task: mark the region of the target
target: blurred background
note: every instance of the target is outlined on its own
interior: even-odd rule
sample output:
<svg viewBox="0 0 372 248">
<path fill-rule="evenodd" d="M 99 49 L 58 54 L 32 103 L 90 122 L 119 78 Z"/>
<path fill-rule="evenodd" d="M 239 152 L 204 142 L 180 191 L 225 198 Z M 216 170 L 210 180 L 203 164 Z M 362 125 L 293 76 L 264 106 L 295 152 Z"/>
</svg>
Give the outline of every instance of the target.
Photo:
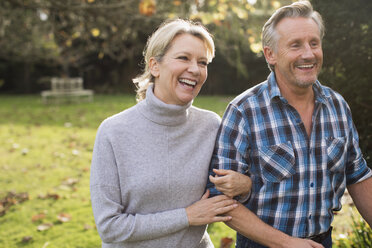
<svg viewBox="0 0 372 248">
<path fill-rule="evenodd" d="M 216 57 L 208 67 L 208 79 L 195 103 L 196 106 L 209 109 L 222 115 L 227 104 L 234 96 L 266 79 L 269 72 L 262 53 L 261 40 L 261 30 L 264 23 L 277 8 L 295 2 L 291 0 L 60 0 L 0 0 L 0 247 L 100 247 L 100 240 L 95 229 L 89 198 L 89 167 L 96 129 L 103 119 L 135 104 L 133 78 L 143 70 L 142 52 L 148 38 L 166 18 L 186 18 L 203 23 L 214 36 L 216 47 Z M 326 34 L 323 41 L 324 63 L 320 78 L 321 83 L 330 87 L 342 94 L 351 107 L 354 121 L 360 135 L 360 145 L 367 163 L 372 166 L 372 0 L 311 0 L 313 6 L 322 16 L 325 22 Z M 346 198 L 343 209 L 336 217 L 335 228 L 337 235 L 341 235 L 335 247 L 372 247 L 372 231 L 364 222 L 360 222 L 350 199 Z M 75 104 L 43 104 L 40 92 L 50 89 L 52 77 L 67 78 L 83 78 L 84 89 L 94 90 L 94 102 Z M 227 248 L 232 244 L 235 233 L 218 222 L 208 229 L 216 248 L 226 236 Z M 345 219 L 343 211 L 354 213 L 353 226 Z"/>
<path fill-rule="evenodd" d="M 134 87 L 130 80 L 140 73 L 142 68 L 142 52 L 148 37 L 163 20 L 170 18 L 187 18 L 202 22 L 214 36 L 216 45 L 216 57 L 209 67 L 209 78 L 201 94 L 235 95 L 252 86 L 266 79 L 269 72 L 264 60 L 261 47 L 261 30 L 264 23 L 274 10 L 293 1 L 289 0 L 160 0 L 0 0 L 0 94 L 26 94 L 37 93 L 50 87 L 50 77 L 83 77 L 85 88 L 93 89 L 97 93 L 134 93 Z M 326 23 L 326 35 L 324 41 L 324 68 L 320 77 L 322 83 L 335 89 L 343 95 L 351 106 L 357 128 L 360 132 L 362 147 L 369 162 L 372 148 L 371 136 L 372 84 L 372 19 L 370 15 L 372 8 L 372 1 L 368 0 L 312 0 L 313 7 L 320 12 Z"/>
</svg>

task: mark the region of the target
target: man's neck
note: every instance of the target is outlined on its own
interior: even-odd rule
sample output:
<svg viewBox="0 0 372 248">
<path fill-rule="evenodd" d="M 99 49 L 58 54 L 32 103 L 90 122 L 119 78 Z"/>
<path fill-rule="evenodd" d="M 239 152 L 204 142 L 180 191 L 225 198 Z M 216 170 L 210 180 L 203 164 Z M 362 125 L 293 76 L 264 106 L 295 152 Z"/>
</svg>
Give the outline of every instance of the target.
<svg viewBox="0 0 372 248">
<path fill-rule="evenodd" d="M 314 109 L 315 103 L 314 93 L 312 84 L 305 88 L 297 87 L 296 86 L 278 82 L 278 85 L 282 95 L 288 102 L 292 107 L 294 107 L 299 114 L 306 130 L 307 137 L 311 137 L 312 123 L 312 117 Z"/>
<path fill-rule="evenodd" d="M 278 86 L 280 90 L 281 94 L 289 103 L 291 105 L 297 109 L 298 111 L 298 108 L 303 109 L 308 107 L 309 106 L 313 106 L 315 100 L 314 99 L 314 92 L 312 86 L 306 87 L 307 88 L 298 87 L 284 83 L 278 82 Z"/>
</svg>

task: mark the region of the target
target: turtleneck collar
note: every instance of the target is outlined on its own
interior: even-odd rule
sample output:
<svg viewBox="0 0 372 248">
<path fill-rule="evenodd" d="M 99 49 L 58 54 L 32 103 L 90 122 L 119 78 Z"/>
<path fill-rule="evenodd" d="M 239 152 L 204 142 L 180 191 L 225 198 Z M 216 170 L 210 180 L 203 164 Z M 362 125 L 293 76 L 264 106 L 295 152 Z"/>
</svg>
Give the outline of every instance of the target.
<svg viewBox="0 0 372 248">
<path fill-rule="evenodd" d="M 154 85 L 150 84 L 146 92 L 146 98 L 138 103 L 139 111 L 148 119 L 156 123 L 161 125 L 172 126 L 178 125 L 186 122 L 188 114 L 188 108 L 192 105 L 192 101 L 185 105 L 179 105 L 167 104 L 163 102 L 154 95 L 153 90 Z"/>
</svg>

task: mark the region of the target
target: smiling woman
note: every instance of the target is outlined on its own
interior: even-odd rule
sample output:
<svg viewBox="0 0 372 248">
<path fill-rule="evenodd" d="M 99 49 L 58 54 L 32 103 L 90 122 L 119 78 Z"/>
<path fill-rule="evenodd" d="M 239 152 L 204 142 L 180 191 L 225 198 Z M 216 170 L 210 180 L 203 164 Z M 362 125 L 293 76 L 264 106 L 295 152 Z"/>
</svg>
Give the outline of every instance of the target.
<svg viewBox="0 0 372 248">
<path fill-rule="evenodd" d="M 247 193 L 250 189 L 250 178 L 230 170 L 220 177 L 221 191 L 227 194 L 211 198 L 205 190 L 208 174 L 208 169 L 220 120 L 219 116 L 215 113 L 192 106 L 193 99 L 197 96 L 207 77 L 207 66 L 214 56 L 214 44 L 210 35 L 203 26 L 185 20 L 173 20 L 162 25 L 149 39 L 144 53 L 146 66 L 143 74 L 133 80 L 138 87 L 138 104 L 103 121 L 97 133 L 93 154 L 90 185 L 92 205 L 97 229 L 103 242 L 103 247 L 214 247 L 206 230 L 206 225 L 215 222 L 232 220 L 223 214 L 237 207 L 236 201 L 229 197 Z M 238 185 L 226 186 L 230 179 L 242 183 Z"/>
<path fill-rule="evenodd" d="M 155 86 L 154 93 L 159 99 L 168 104 L 173 104 L 182 105 L 186 104 L 192 100 L 197 96 L 207 77 L 207 53 L 204 45 L 202 39 L 199 38 L 190 34 L 180 34 L 172 42 L 168 51 L 161 61 L 154 58 L 150 58 L 150 69 L 152 74 L 155 78 Z"/>
<path fill-rule="evenodd" d="M 207 77 L 207 64 L 211 62 L 214 57 L 215 52 L 215 48 L 213 40 L 207 30 L 203 26 L 194 24 L 183 20 L 178 20 L 174 21 L 164 22 L 154 34 L 150 38 L 147 43 L 144 53 L 145 66 L 144 71 L 142 74 L 133 80 L 138 89 L 137 92 L 137 98 L 139 101 L 145 98 L 145 93 L 150 83 L 154 83 L 160 72 L 158 66 L 166 59 L 166 63 L 173 62 L 177 60 L 186 62 L 191 59 L 196 60 L 198 64 L 202 65 L 205 72 L 204 82 Z M 187 40 L 179 38 L 179 36 L 188 36 Z M 188 40 L 192 40 L 193 44 L 188 44 Z M 172 47 L 176 45 L 176 48 Z M 192 76 L 193 79 L 196 76 Z M 186 81 L 188 78 L 184 78 Z"/>
</svg>

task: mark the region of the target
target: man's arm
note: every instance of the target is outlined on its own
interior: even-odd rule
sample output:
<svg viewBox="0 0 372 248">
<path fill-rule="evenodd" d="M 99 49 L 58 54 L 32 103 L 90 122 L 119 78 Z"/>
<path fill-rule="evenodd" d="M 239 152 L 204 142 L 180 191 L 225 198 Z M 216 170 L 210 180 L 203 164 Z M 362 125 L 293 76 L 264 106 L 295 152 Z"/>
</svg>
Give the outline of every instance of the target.
<svg viewBox="0 0 372 248">
<path fill-rule="evenodd" d="M 238 203 L 238 207 L 231 211 L 226 214 L 233 218 L 229 221 L 224 223 L 246 237 L 266 246 L 273 248 L 279 248 L 283 247 L 288 248 L 322 248 L 324 247 L 320 244 L 310 240 L 297 238 L 292 237 L 268 225 L 261 220 L 254 214 L 248 209 L 242 205 L 243 204 Z"/>
<path fill-rule="evenodd" d="M 371 228 L 372 226 L 372 177 L 355 184 L 348 185 L 347 187 L 350 194 L 358 210 L 362 216 L 367 222 L 370 226 Z"/>
</svg>

